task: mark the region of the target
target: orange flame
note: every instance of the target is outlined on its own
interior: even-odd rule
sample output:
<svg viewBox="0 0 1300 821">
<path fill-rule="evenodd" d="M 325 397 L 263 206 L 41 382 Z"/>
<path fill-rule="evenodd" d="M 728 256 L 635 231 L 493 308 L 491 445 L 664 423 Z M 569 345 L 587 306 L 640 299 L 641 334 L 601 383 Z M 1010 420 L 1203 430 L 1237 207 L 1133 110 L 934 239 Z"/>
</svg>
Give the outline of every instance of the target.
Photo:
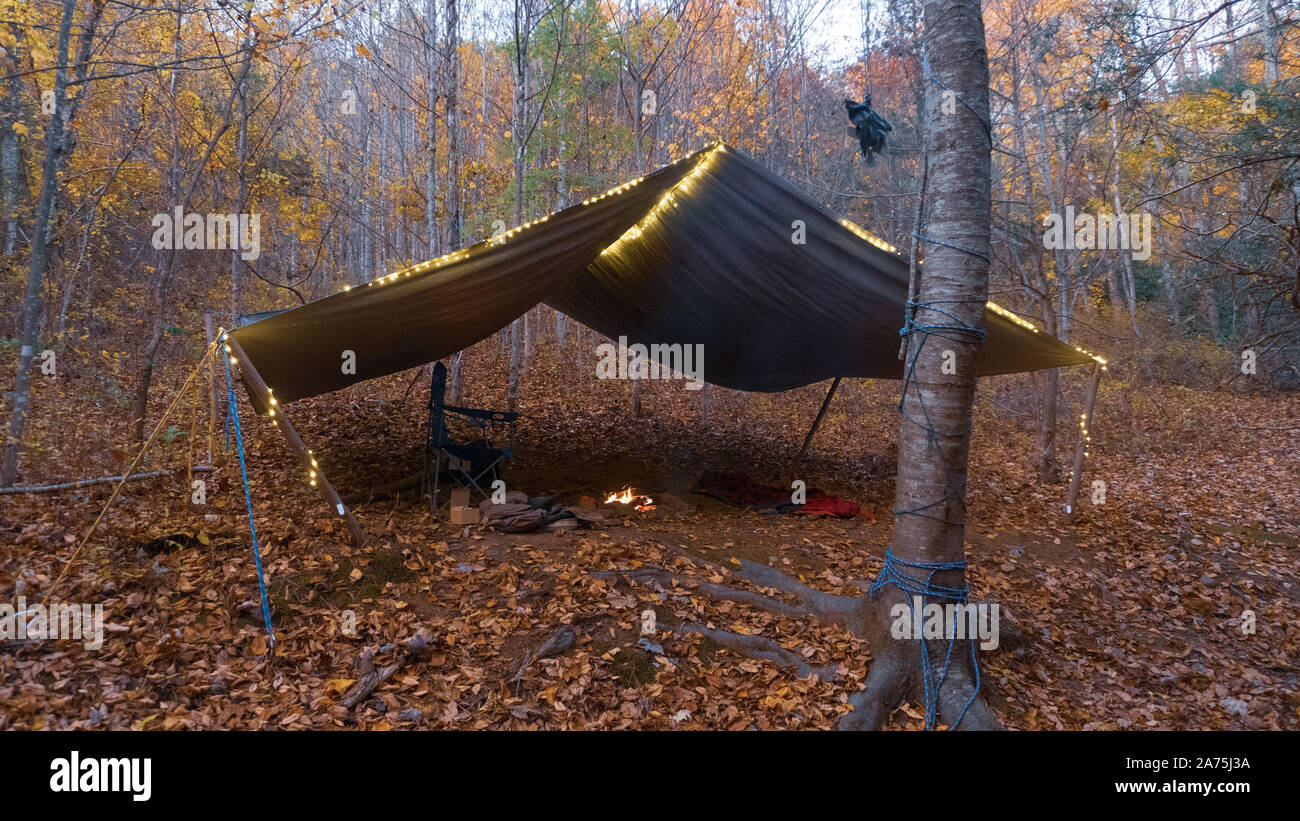
<svg viewBox="0 0 1300 821">
<path fill-rule="evenodd" d="M 649 510 L 654 508 L 654 500 L 650 497 L 636 492 L 631 487 L 627 487 L 620 492 L 612 493 L 605 500 L 605 504 L 618 503 L 628 505 L 635 505 L 636 511 L 642 511 Z"/>
</svg>

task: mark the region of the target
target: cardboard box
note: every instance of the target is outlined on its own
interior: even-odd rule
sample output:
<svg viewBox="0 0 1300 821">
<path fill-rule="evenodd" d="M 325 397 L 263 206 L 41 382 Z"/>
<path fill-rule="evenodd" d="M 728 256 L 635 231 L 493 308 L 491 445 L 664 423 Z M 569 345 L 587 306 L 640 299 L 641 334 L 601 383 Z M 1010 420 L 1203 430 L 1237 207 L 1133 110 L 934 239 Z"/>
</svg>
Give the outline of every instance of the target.
<svg viewBox="0 0 1300 821">
<path fill-rule="evenodd" d="M 453 509 L 459 507 L 467 507 L 471 506 L 471 494 L 470 490 L 466 488 L 460 489 L 452 489 L 450 496 L 450 505 Z"/>
<path fill-rule="evenodd" d="M 479 523 L 479 513 L 478 509 L 474 507 L 458 506 L 452 506 L 450 513 L 450 519 L 452 524 L 457 525 L 470 525 Z"/>
</svg>

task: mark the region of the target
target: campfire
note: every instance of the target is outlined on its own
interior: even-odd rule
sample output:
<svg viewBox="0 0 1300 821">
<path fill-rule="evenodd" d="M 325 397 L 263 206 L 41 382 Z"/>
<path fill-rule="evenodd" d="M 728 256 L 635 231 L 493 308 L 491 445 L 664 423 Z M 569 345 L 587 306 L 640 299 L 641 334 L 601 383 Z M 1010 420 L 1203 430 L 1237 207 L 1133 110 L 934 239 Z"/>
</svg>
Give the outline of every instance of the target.
<svg viewBox="0 0 1300 821">
<path fill-rule="evenodd" d="M 619 492 L 610 494 L 605 500 L 606 505 L 615 503 L 632 506 L 638 511 L 645 511 L 655 509 L 654 500 L 649 496 L 639 493 L 630 486 Z"/>
</svg>

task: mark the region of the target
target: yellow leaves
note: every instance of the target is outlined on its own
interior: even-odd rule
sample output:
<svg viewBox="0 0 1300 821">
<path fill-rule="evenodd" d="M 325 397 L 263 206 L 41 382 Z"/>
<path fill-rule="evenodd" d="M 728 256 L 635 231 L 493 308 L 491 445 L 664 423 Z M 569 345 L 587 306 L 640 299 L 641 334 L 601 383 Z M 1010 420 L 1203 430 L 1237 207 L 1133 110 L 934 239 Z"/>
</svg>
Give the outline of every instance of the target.
<svg viewBox="0 0 1300 821">
<path fill-rule="evenodd" d="M 30 132 L 28 127 L 21 122 L 14 122 L 11 127 L 15 133 L 21 136 L 27 136 Z"/>
<path fill-rule="evenodd" d="M 358 43 L 356 46 L 356 50 L 360 56 L 365 58 L 369 58 L 373 56 L 372 52 L 362 44 Z"/>
<path fill-rule="evenodd" d="M 132 730 L 142 730 L 152 721 L 160 717 L 160 714 L 155 713 L 145 717 L 136 722 L 132 726 Z"/>
</svg>

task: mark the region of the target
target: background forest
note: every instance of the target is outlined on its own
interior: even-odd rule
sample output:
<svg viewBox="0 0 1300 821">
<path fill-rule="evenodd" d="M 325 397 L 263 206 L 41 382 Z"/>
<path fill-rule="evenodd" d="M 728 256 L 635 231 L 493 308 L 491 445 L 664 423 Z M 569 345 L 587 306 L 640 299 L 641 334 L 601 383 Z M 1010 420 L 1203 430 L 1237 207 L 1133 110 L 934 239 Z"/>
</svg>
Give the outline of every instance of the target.
<svg viewBox="0 0 1300 821">
<path fill-rule="evenodd" d="M 142 470 L 206 462 L 208 390 L 177 392 L 205 349 L 205 310 L 226 328 L 241 314 L 295 306 L 471 244 L 589 197 L 719 140 L 742 149 L 810 195 L 910 254 L 921 197 L 921 3 L 910 0 L 430 0 L 359 3 L 304 0 L 0 0 L 0 349 L 7 439 L 0 487 L 120 474 L 166 408 L 183 401 Z M 1089 509 L 1075 537 L 1052 532 L 1078 424 L 1079 379 L 1053 371 L 981 382 L 970 490 L 976 579 L 1017 613 L 1027 641 L 1054 645 L 1050 656 L 995 663 L 1014 727 L 1297 725 L 1290 613 L 1296 604 L 1295 439 L 1300 421 L 1300 44 L 1291 0 L 986 0 L 993 138 L 993 300 L 1061 338 L 1107 357 L 1089 470 L 1110 483 L 1111 501 Z M 845 685 L 758 686 L 708 706 L 688 692 L 661 716 L 638 701 L 660 684 L 640 666 L 616 671 L 623 711 L 579 706 L 558 717 L 476 683 L 513 672 L 528 642 L 469 615 L 498 601 L 465 589 L 418 613 L 401 593 L 426 573 L 494 587 L 505 545 L 462 544 L 411 510 L 372 505 L 361 514 L 384 554 L 353 555 L 283 448 L 268 435 L 252 468 L 285 642 L 321 661 L 299 699 L 281 690 L 235 705 L 224 690 L 252 671 L 227 657 L 198 662 L 189 685 L 150 678 L 151 665 L 197 663 L 172 645 L 142 643 L 113 660 L 122 676 L 61 712 L 49 706 L 55 674 L 8 670 L 13 709 L 0 727 L 93 721 L 104 703 L 127 703 L 120 726 L 335 721 L 302 706 L 338 695 L 346 649 L 314 646 L 307 610 L 313 573 L 375 605 L 372 629 L 395 641 L 414 614 L 477 626 L 502 660 L 442 683 L 419 710 L 444 726 L 662 726 L 685 703 L 705 726 L 831 724 Z M 479 407 L 516 405 L 524 414 L 519 477 L 598 493 L 636 480 L 626 441 L 662 443 L 648 472 L 683 493 L 679 469 L 727 460 L 768 476 L 782 473 L 825 394 L 819 385 L 777 396 L 594 381 L 596 334 L 543 305 L 451 361 L 454 394 Z M 211 509 L 189 510 L 187 487 L 132 487 L 88 559 L 130 605 L 117 621 L 199 630 L 197 622 L 129 591 L 179 583 L 228 608 L 222 625 L 245 652 L 265 650 L 248 598 L 252 574 L 237 473 L 213 478 Z M 401 476 L 418 466 L 424 406 L 409 373 L 301 403 L 296 420 L 342 491 Z M 820 483 L 888 510 L 897 387 L 847 380 L 806 463 Z M 108 495 L 0 496 L 0 590 L 61 578 L 60 567 L 31 565 L 72 548 Z M 1249 650 L 1175 630 L 1121 664 L 1109 656 L 1115 635 L 1143 635 L 1128 605 L 1229 618 L 1246 597 L 1278 631 L 1274 644 Z M 1152 253 L 1048 247 L 1044 218 L 1067 211 L 1152 215 Z M 155 248 L 157 217 L 176 213 L 258 215 L 260 252 Z M 852 546 L 884 534 L 820 525 L 771 537 L 833 551 L 809 572 L 832 585 L 865 572 Z M 864 97 L 894 126 L 885 156 L 864 165 L 843 102 Z M 1051 619 L 1061 608 L 1129 621 L 1070 643 Z M 583 550 L 597 564 L 657 549 L 627 533 Z M 723 522 L 689 525 L 712 548 L 744 548 Z M 161 568 L 148 548 L 183 531 L 185 548 Z M 1154 708 L 1129 702 L 1170 675 L 1173 691 Z M 576 609 L 606 592 L 577 584 L 562 595 Z M 548 668 L 552 706 L 575 674 Z M 397 723 L 397 698 L 359 721 Z M 573 568 L 537 555 L 533 566 L 565 580 Z M 1194 654 L 1232 661 L 1208 678 Z M 1220 542 L 1238 553 L 1226 561 L 1197 552 Z M 527 455 L 565 452 L 584 440 L 580 460 Z M 1246 719 L 1243 691 L 1266 703 Z M 1245 572 L 1247 596 L 1221 580 Z M 219 667 L 222 691 L 197 682 Z M 1165 572 L 1196 587 L 1164 588 Z M 106 570 L 127 555 L 139 568 Z M 1031 561 L 1017 545 L 1044 544 Z"/>
<path fill-rule="evenodd" d="M 573 203 L 719 139 L 741 147 L 821 201 L 906 250 L 910 245 L 919 186 L 917 106 L 920 84 L 918 5 L 910 2 L 596 2 L 250 3 L 69 2 L 8 2 L 0 37 L 6 70 L 0 129 L 0 195 L 3 199 L 3 336 L 12 347 L 23 334 L 25 283 L 37 281 L 39 345 L 97 373 L 106 391 L 133 395 L 128 416 L 146 409 L 154 362 L 177 353 L 176 339 L 201 329 L 203 308 L 231 314 L 291 306 L 468 244 Z M 1205 367 L 1251 348 L 1268 383 L 1300 386 L 1296 348 L 1300 255 L 1297 105 L 1290 3 L 999 2 L 987 5 L 995 131 L 995 298 L 1070 342 L 1081 336 L 1100 349 L 1142 336 L 1146 363 L 1184 380 L 1209 377 Z M 1156 247 L 1145 261 L 1123 252 L 1044 248 L 1043 217 L 1069 205 L 1079 212 L 1151 213 Z M 153 249 L 153 217 L 180 207 L 186 212 L 260 214 L 260 256 Z M 841 102 L 866 91 L 895 128 L 885 160 L 863 168 Z M 829 60 L 825 39 L 860 30 L 856 59 Z M 562 320 L 540 309 L 514 334 L 528 350 L 542 325 Z M 52 181 L 44 173 L 48 145 L 56 146 Z M 62 50 L 69 54 L 65 78 L 54 71 Z M 43 234 L 48 247 L 33 255 L 32 238 Z"/>
</svg>

